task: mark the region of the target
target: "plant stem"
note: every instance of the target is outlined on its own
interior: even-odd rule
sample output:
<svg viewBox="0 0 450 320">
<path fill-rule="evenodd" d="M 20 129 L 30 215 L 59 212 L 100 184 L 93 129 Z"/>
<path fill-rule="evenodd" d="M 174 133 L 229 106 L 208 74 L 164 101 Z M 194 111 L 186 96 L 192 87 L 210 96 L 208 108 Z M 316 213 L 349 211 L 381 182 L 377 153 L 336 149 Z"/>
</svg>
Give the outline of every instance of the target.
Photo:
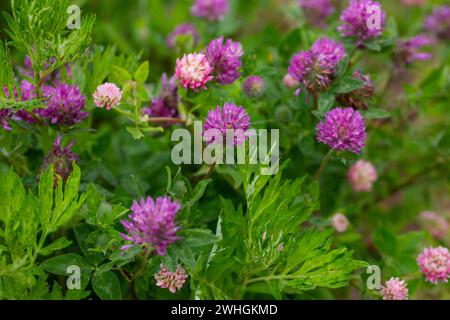
<svg viewBox="0 0 450 320">
<path fill-rule="evenodd" d="M 318 110 L 318 94 L 315 90 L 313 93 L 314 106 L 313 107 L 314 110 Z"/>
<path fill-rule="evenodd" d="M 210 166 L 208 171 L 207 174 L 200 180 L 205 180 L 209 178 L 211 175 L 216 165 L 216 161 L 214 161 Z"/>
<path fill-rule="evenodd" d="M 165 117 L 152 117 L 148 119 L 149 122 L 156 123 L 177 123 L 184 124 L 187 122 L 184 120 L 179 118 Z"/>
<path fill-rule="evenodd" d="M 313 180 L 318 180 L 320 177 L 330 159 L 333 152 L 333 149 L 330 149 L 329 151 L 324 157 L 319 168 L 314 175 Z"/>
<path fill-rule="evenodd" d="M 142 263 L 138 271 L 132 275 L 132 277 L 131 281 L 132 281 L 137 278 L 141 276 L 145 270 L 147 264 L 151 251 L 149 250 L 144 254 L 143 258 Z"/>
<path fill-rule="evenodd" d="M 273 275 L 262 277 L 261 277 L 250 279 L 244 282 L 245 287 L 246 286 L 253 283 L 264 281 L 279 279 L 297 279 L 306 278 L 306 276 L 302 275 L 286 275 L 280 274 L 282 275 Z"/>
<path fill-rule="evenodd" d="M 135 288 L 135 281 L 133 280 L 132 279 L 129 283 L 130 290 L 131 296 L 133 300 L 138 300 L 137 297 L 136 291 Z"/>
</svg>

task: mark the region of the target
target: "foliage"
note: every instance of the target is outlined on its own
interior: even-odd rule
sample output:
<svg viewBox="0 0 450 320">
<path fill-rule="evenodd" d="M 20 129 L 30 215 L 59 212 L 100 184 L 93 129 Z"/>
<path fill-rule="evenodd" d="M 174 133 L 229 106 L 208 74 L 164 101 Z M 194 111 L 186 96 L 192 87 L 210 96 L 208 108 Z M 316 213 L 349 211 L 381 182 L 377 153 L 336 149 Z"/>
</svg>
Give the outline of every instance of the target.
<svg viewBox="0 0 450 320">
<path fill-rule="evenodd" d="M 410 299 L 449 299 L 449 284 L 428 284 L 415 261 L 424 247 L 434 246 L 450 247 L 449 206 L 450 156 L 449 117 L 450 61 L 448 41 L 436 38 L 424 51 L 432 54 L 432 59 L 402 65 L 398 50 L 403 40 L 427 33 L 422 23 L 435 7 L 445 3 L 438 0 L 411 7 L 400 1 L 380 1 L 388 19 L 382 36 L 365 40 L 360 44 L 336 31 L 347 1 L 331 1 L 336 8 L 320 28 L 311 23 L 309 15 L 300 8 L 297 1 L 230 1 L 230 10 L 222 21 L 208 21 L 191 15 L 192 1 L 123 1 L 119 0 L 75 1 L 81 7 L 80 28 L 68 28 L 69 0 L 13 0 L 0 3 L 5 19 L 0 24 L 0 138 L 0 299 L 345 299 L 380 299 L 381 291 L 368 287 L 368 265 L 380 267 L 382 285 L 393 276 L 406 280 Z M 262 175 L 263 164 L 175 164 L 170 157 L 176 143 L 171 138 L 176 128 L 195 134 L 194 121 L 206 119 L 209 111 L 226 102 L 242 106 L 249 115 L 252 129 L 279 129 L 280 165 L 276 175 Z M 168 83 L 175 70 L 176 61 L 186 53 L 204 52 L 210 41 L 221 36 L 240 42 L 244 50 L 239 78 L 228 86 L 209 81 L 205 90 L 188 90 L 176 82 L 175 116 L 156 116 L 145 111 L 157 101 L 175 97 Z M 124 221 L 130 221 L 133 203 L 147 197 L 167 196 L 181 205 L 176 217 L 178 239 L 169 245 L 166 256 L 151 251 L 151 245 L 133 245 L 124 239 Z M 370 76 L 374 88 L 361 109 L 368 137 L 361 154 L 331 151 L 328 146 L 317 141 L 316 126 L 347 97 L 365 90 L 366 82 L 354 76 L 356 71 Z M 309 50 L 316 40 L 325 36 L 343 44 L 346 54 L 338 64 L 327 88 L 310 92 L 303 87 L 291 88 L 282 82 L 294 54 Z M 83 110 L 89 117 L 73 126 L 61 125 L 40 116 L 39 111 L 51 104 L 45 90 L 62 84 L 76 87 L 83 97 Z M 370 161 L 378 174 L 369 192 L 355 192 L 349 173 L 358 160 Z M 155 280 L 162 264 L 175 273 L 179 265 L 189 277 L 174 294 Z M 110 108 L 95 101 L 94 94 L 104 83 L 114 83 L 121 91 L 120 103 Z M 258 98 L 245 95 L 243 81 L 250 76 L 260 76 L 266 85 Z M 169 35 L 181 23 L 191 23 L 198 32 L 198 39 L 190 35 L 179 36 L 171 49 L 166 42 Z M 440 219 L 437 228 L 423 221 L 423 211 L 433 211 Z M 333 219 L 338 212 L 349 220 L 341 232 Z M 74 153 L 75 162 L 65 163 L 68 150 Z M 35 89 L 27 100 L 25 81 Z M 76 282 L 76 266 L 80 272 L 80 287 L 71 288 Z M 31 71 L 24 62 L 26 57 L 32 65 Z M 58 101 L 61 111 L 67 101 Z M 71 172 L 66 180 L 61 171 Z M 58 138 L 60 150 L 54 150 Z"/>
</svg>

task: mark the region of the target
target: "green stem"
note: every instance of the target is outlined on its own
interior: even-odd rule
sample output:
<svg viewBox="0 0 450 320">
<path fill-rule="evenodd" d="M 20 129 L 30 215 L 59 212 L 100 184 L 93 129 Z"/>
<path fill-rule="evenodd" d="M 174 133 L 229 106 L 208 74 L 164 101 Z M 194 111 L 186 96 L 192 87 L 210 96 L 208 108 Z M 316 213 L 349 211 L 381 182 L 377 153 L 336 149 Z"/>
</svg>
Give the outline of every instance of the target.
<svg viewBox="0 0 450 320">
<path fill-rule="evenodd" d="M 330 149 L 328 153 L 327 153 L 323 159 L 319 168 L 314 175 L 313 180 L 319 180 L 320 177 L 325 168 L 329 161 L 333 153 L 333 149 Z"/>
<path fill-rule="evenodd" d="M 147 119 L 149 120 L 147 121 L 154 123 L 179 123 L 183 124 L 187 122 L 186 121 L 182 119 L 178 118 L 166 117 L 151 117 Z"/>
<path fill-rule="evenodd" d="M 302 275 L 269 275 L 271 276 L 259 277 L 247 280 L 244 284 L 246 286 L 253 283 L 264 281 L 274 280 L 279 279 L 283 279 L 287 280 L 292 279 L 297 279 L 306 278 L 306 276 Z"/>
</svg>

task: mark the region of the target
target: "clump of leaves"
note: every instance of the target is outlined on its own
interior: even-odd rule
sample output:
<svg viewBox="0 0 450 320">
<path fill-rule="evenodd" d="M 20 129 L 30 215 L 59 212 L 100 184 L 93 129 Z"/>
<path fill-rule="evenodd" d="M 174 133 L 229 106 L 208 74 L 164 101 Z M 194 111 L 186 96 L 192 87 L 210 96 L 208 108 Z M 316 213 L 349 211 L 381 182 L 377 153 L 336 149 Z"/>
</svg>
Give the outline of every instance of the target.
<svg viewBox="0 0 450 320">
<path fill-rule="evenodd" d="M 48 292 L 46 282 L 46 275 L 38 265 L 40 256 L 49 256 L 54 252 L 68 247 L 72 242 L 65 237 L 59 237 L 52 241 L 48 240 L 51 235 L 55 236 L 55 232 L 61 227 L 67 224 L 75 215 L 86 200 L 86 193 L 79 194 L 80 169 L 74 162 L 73 171 L 64 186 L 60 177 L 55 189 L 53 167 L 51 166 L 41 174 L 39 184 L 38 196 L 30 190 L 26 190 L 19 176 L 12 171 L 1 177 L 0 192 L 0 249 L 0 298 L 14 299 L 37 298 L 40 294 Z"/>
<path fill-rule="evenodd" d="M 301 226 L 318 207 L 318 183 L 307 183 L 305 178 L 300 178 L 293 181 L 284 181 L 280 171 L 275 177 L 260 175 L 256 166 L 244 166 L 241 170 L 246 198 L 246 210 L 241 206 L 235 208 L 231 200 L 221 199 L 222 206 L 216 229 L 216 241 L 204 259 L 198 259 L 195 268 L 191 272 L 191 285 L 197 299 L 220 299 L 243 298 L 247 292 L 265 293 L 269 292 L 276 298 L 282 298 L 283 294 L 294 293 L 319 287 L 335 288 L 345 286 L 354 271 L 365 266 L 365 262 L 352 259 L 352 252 L 344 248 L 332 249 L 332 230 L 320 230 L 308 229 Z M 188 265 L 188 261 L 183 261 L 184 254 L 180 254 L 180 260 Z"/>
</svg>

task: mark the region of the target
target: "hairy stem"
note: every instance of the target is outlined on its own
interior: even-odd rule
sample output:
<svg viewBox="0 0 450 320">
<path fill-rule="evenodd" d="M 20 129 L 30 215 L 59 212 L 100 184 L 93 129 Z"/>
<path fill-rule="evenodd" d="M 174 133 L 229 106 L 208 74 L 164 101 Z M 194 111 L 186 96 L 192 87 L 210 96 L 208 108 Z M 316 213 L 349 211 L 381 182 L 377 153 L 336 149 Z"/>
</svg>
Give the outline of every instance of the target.
<svg viewBox="0 0 450 320">
<path fill-rule="evenodd" d="M 330 149 L 329 151 L 324 157 L 319 168 L 316 172 L 313 177 L 313 180 L 319 180 L 320 177 L 325 168 L 329 161 L 332 155 L 333 151 L 333 149 Z"/>
</svg>

